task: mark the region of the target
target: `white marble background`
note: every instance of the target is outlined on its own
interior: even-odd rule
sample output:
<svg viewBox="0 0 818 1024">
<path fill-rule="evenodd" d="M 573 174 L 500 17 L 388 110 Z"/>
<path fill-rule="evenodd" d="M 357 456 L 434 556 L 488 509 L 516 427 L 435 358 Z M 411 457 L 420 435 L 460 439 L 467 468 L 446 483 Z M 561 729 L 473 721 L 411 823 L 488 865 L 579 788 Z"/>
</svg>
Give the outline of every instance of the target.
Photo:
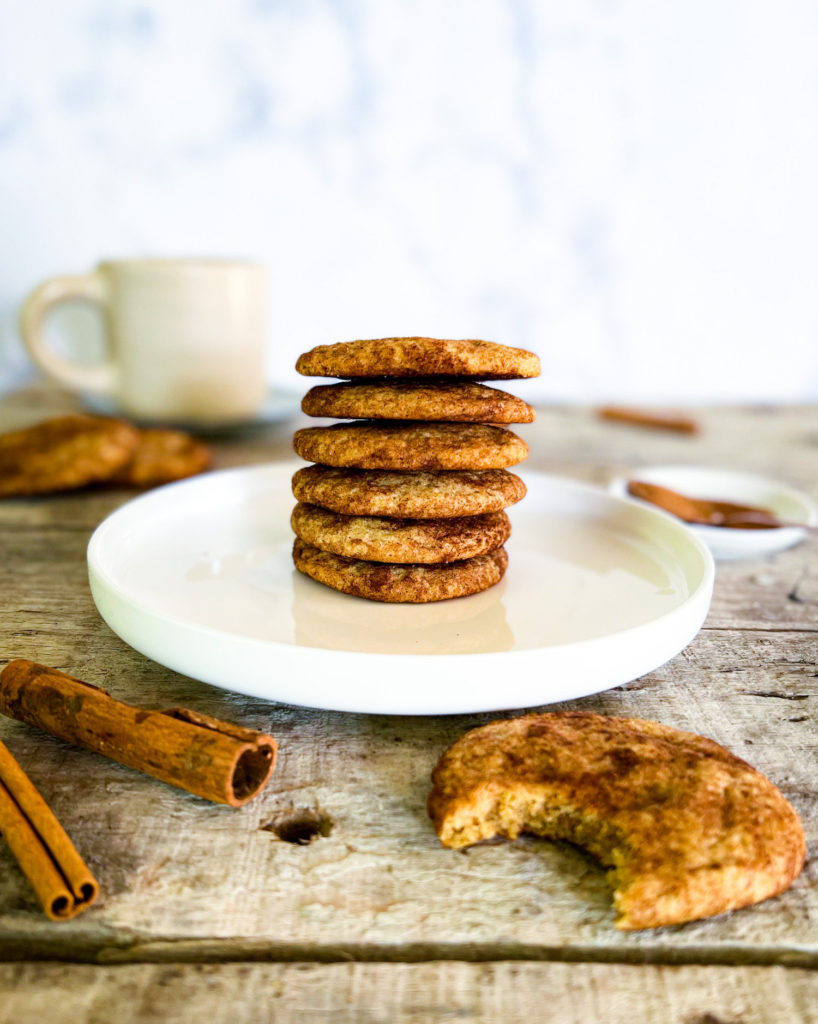
<svg viewBox="0 0 818 1024">
<path fill-rule="evenodd" d="M 304 387 L 291 369 L 296 353 L 316 343 L 387 334 L 485 337 L 535 349 L 543 356 L 542 398 L 676 400 L 818 398 L 818 5 L 805 0 L 221 0 L 3 0 L 0 15 L 0 372 L 8 380 L 27 367 L 17 336 L 16 311 L 25 292 L 46 275 L 88 268 L 105 255 L 247 256 L 268 263 L 272 281 L 271 372 L 277 382 Z"/>
</svg>

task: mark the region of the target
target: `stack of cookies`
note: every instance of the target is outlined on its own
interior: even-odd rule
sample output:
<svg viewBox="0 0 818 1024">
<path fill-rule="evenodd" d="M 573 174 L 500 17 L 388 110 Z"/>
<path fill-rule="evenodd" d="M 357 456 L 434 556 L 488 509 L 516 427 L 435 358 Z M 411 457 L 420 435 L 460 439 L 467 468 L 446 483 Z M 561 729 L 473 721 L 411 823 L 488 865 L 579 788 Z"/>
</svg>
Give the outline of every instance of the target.
<svg viewBox="0 0 818 1024">
<path fill-rule="evenodd" d="M 476 381 L 534 377 L 540 373 L 539 357 L 527 351 L 478 340 L 441 340 L 415 337 L 357 341 L 317 347 L 300 357 L 295 368 L 304 375 L 341 378 L 345 383 L 312 387 L 301 404 L 307 415 L 358 421 L 298 430 L 293 439 L 297 454 L 316 464 L 295 473 L 292 490 L 298 502 L 291 519 L 296 538 L 292 556 L 298 570 L 323 584 L 349 594 L 384 602 L 430 602 L 478 593 L 500 581 L 508 564 L 503 546 L 511 531 L 505 508 L 525 496 L 525 484 L 506 469 L 527 457 L 528 445 L 502 424 L 529 422 L 535 417 L 532 408 L 521 399 Z"/>
</svg>

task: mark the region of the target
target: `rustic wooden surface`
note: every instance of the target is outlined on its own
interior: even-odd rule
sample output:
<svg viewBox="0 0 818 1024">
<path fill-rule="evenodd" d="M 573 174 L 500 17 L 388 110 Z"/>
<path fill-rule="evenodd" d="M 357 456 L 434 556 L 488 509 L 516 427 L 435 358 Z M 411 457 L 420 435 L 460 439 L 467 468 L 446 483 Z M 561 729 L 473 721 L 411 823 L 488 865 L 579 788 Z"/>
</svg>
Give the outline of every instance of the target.
<svg viewBox="0 0 818 1024">
<path fill-rule="evenodd" d="M 503 963 L 479 964 L 430 962 L 422 964 L 331 964 L 131 965 L 117 968 L 43 963 L 0 967 L 0 1024 L 42 1024 L 43 1020 L 92 1021 L 96 1024 L 187 1024 L 191 1021 L 229 1021 L 233 1024 L 310 1024 L 316 1020 L 328 1024 L 428 1024 L 484 1021 L 505 1024 L 683 1024 L 791 1024 L 796 1021 L 818 1023 L 818 989 L 813 972 L 776 967 L 760 968 L 685 967 L 543 963 Z M 59 1015 L 64 1006 L 71 1006 L 71 1015 Z"/>
<path fill-rule="evenodd" d="M 9 720 L 0 720 L 0 734 L 37 784 L 98 876 L 103 891 L 98 906 L 68 925 L 47 922 L 4 845 L 0 844 L 0 1007 L 0 1024 L 39 1019 L 47 1009 L 54 1022 L 105 1020 L 112 1006 L 121 1021 L 186 1020 L 227 1011 L 237 1022 L 314 1016 L 323 1020 L 433 1020 L 678 1021 L 682 1024 L 741 1024 L 818 1019 L 818 867 L 813 856 L 790 891 L 757 907 L 703 922 L 638 934 L 616 933 L 604 875 L 576 849 L 531 838 L 459 852 L 441 850 L 424 812 L 430 769 L 447 744 L 489 715 L 419 719 L 337 714 L 276 705 L 218 691 L 150 663 L 115 637 L 95 613 L 85 576 L 85 547 L 92 528 L 131 494 L 101 489 L 76 494 L 0 503 L 1 665 L 15 657 L 33 658 L 107 687 L 115 696 L 150 707 L 178 704 L 272 732 L 280 742 L 280 761 L 268 791 L 240 811 L 212 805 Z M 801 812 L 811 853 L 817 844 L 818 542 L 813 539 L 774 558 L 720 566 L 711 613 L 699 637 L 671 663 L 627 686 L 575 702 L 571 706 L 649 718 L 712 736 L 769 775 Z M 745 407 L 704 411 L 702 435 L 693 439 L 598 422 L 584 409 L 547 409 L 523 433 L 532 444 L 531 466 L 601 483 L 618 470 L 658 462 L 695 462 L 767 472 L 818 495 L 818 410 Z M 293 421 L 216 444 L 218 466 L 250 464 L 288 456 Z M 21 425 L 73 404 L 48 389 L 32 389 L 0 401 L 0 430 Z M 303 846 L 281 840 L 274 830 L 304 809 L 319 810 L 331 819 L 331 833 Z"/>
</svg>

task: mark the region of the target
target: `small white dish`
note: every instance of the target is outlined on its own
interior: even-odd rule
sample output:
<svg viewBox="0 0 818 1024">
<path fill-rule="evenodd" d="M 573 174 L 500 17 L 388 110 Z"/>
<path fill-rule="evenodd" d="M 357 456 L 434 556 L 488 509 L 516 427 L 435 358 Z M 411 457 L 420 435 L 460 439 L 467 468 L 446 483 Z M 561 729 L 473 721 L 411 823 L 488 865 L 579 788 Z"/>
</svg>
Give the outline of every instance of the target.
<svg viewBox="0 0 818 1024">
<path fill-rule="evenodd" d="M 268 393 L 259 409 L 251 416 L 244 419 L 219 423 L 192 422 L 185 419 L 164 419 L 160 421 L 150 421 L 127 412 L 110 396 L 88 392 L 80 393 L 80 402 L 87 411 L 100 415 L 122 417 L 143 426 L 158 425 L 164 427 L 188 431 L 198 435 L 210 437 L 232 436 L 260 429 L 266 426 L 282 422 L 300 414 L 300 398 L 296 393 L 273 390 Z"/>
<path fill-rule="evenodd" d="M 600 489 L 543 474 L 524 474 L 530 493 L 511 513 L 514 531 L 508 546 L 510 565 L 504 581 L 480 595 L 425 605 L 380 604 L 338 593 L 296 572 L 291 562 L 291 476 L 298 463 L 214 472 L 155 490 L 122 506 L 98 527 L 88 546 L 90 588 L 102 617 L 123 640 L 157 662 L 213 685 L 271 700 L 334 710 L 391 714 L 444 714 L 537 706 L 595 693 L 631 680 L 663 664 L 694 639 L 708 611 L 715 573 L 710 552 L 684 526 L 662 513 L 610 495 Z"/>
<path fill-rule="evenodd" d="M 629 480 L 641 480 L 668 488 L 690 497 L 734 502 L 764 508 L 773 512 L 782 520 L 814 525 L 818 522 L 818 512 L 814 503 L 806 494 L 771 478 L 749 473 L 698 466 L 668 465 L 636 468 L 629 476 L 619 476 L 610 483 L 609 492 L 618 496 L 628 496 L 627 488 Z M 803 539 L 805 531 L 797 526 L 766 529 L 741 529 L 693 524 L 686 525 L 705 543 L 718 560 L 756 558 L 789 548 Z M 638 499 L 630 498 L 646 507 L 656 507 Z"/>
</svg>

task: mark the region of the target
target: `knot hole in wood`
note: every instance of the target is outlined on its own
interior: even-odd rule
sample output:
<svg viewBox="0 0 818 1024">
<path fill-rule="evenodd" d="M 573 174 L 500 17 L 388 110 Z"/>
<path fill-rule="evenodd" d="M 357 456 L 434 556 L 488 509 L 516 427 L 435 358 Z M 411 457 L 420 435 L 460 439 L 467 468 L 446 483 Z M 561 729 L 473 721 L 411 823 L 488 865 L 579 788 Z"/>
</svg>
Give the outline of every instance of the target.
<svg viewBox="0 0 818 1024">
<path fill-rule="evenodd" d="M 304 807 L 298 808 L 291 807 L 281 812 L 260 828 L 271 832 L 282 841 L 300 845 L 307 845 L 320 838 L 329 836 L 334 826 L 334 821 L 329 813 L 317 806 L 313 808 Z"/>
</svg>

